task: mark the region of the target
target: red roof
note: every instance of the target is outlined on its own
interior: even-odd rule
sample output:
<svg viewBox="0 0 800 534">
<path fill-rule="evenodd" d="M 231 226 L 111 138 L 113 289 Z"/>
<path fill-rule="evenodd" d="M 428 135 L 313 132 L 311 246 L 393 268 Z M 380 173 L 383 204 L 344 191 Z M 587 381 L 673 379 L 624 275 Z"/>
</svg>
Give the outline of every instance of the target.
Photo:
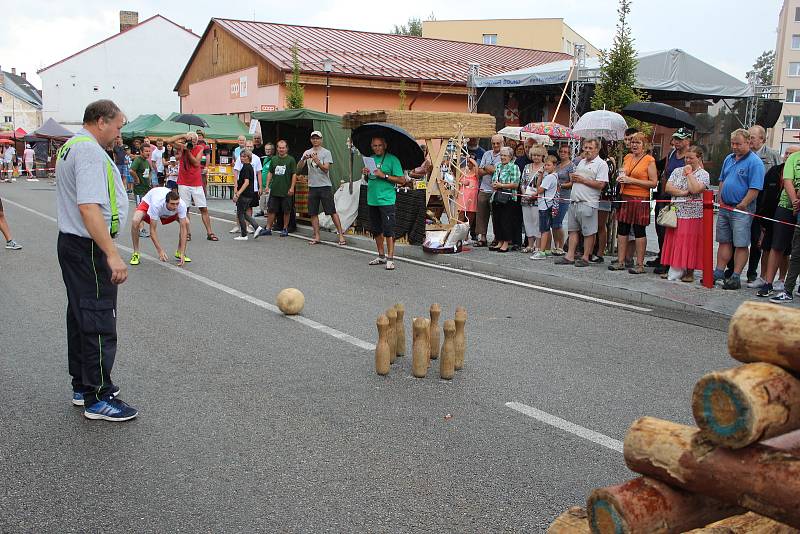
<svg viewBox="0 0 800 534">
<path fill-rule="evenodd" d="M 470 62 L 479 63 L 482 77 L 570 58 L 568 54 L 554 52 L 390 34 L 215 18 L 211 20 L 205 34 L 215 22 L 276 67 L 284 71 L 292 71 L 292 44 L 297 41 L 301 71 L 308 73 L 324 73 L 323 66 L 325 58 L 333 61 L 333 74 L 341 76 L 370 77 L 417 80 L 465 85 Z"/>
<path fill-rule="evenodd" d="M 19 126 L 16 130 L 12 131 L 4 131 L 0 132 L 0 138 L 4 138 L 8 139 L 13 138 L 23 138 L 28 133 Z"/>
<path fill-rule="evenodd" d="M 142 21 L 135 25 L 128 28 L 123 31 L 114 34 L 108 37 L 67 57 L 37 71 L 37 74 L 49 69 L 83 53 L 113 39 L 131 30 L 147 23 L 157 18 L 160 18 L 168 22 L 194 36 L 199 37 L 190 30 L 159 14 L 156 14 Z"/>
</svg>

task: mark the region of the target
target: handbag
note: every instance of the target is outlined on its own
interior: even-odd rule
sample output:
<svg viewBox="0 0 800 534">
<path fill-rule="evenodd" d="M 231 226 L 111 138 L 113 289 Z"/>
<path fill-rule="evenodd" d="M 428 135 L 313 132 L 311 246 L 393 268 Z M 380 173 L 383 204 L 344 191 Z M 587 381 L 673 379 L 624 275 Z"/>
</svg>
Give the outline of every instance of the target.
<svg viewBox="0 0 800 534">
<path fill-rule="evenodd" d="M 493 196 L 492 202 L 496 204 L 505 204 L 510 201 L 512 197 L 512 193 L 503 191 L 495 191 Z"/>
<path fill-rule="evenodd" d="M 656 220 L 656 224 L 668 228 L 677 228 L 678 224 L 677 211 L 677 207 L 672 202 L 670 205 L 660 211 Z"/>
</svg>

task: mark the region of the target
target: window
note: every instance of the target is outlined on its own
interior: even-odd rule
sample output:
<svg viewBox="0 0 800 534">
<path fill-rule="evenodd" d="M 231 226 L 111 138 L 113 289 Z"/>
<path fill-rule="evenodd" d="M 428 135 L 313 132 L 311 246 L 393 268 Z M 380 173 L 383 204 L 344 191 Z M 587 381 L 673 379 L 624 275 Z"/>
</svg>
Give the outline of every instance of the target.
<svg viewBox="0 0 800 534">
<path fill-rule="evenodd" d="M 791 47 L 794 51 L 800 49 L 800 35 L 792 35 Z"/>
<path fill-rule="evenodd" d="M 12 116 L 4 116 L 4 122 L 7 123 L 11 123 L 13 119 Z"/>
<path fill-rule="evenodd" d="M 785 103 L 800 103 L 800 89 L 787 89 Z"/>
<path fill-rule="evenodd" d="M 3 98 L 1 94 L 0 96 L 0 103 L 4 102 L 3 101 Z"/>
<path fill-rule="evenodd" d="M 797 7 L 795 13 L 795 22 L 800 22 L 800 7 Z"/>
<path fill-rule="evenodd" d="M 790 62 L 789 65 L 789 70 L 788 75 L 791 76 L 800 76 L 800 62 Z"/>
<path fill-rule="evenodd" d="M 795 116 L 785 115 L 784 120 L 786 129 L 792 130 L 796 130 L 800 129 L 800 116 Z"/>
<path fill-rule="evenodd" d="M 483 42 L 484 44 L 495 45 L 497 44 L 497 34 L 483 34 Z"/>
</svg>

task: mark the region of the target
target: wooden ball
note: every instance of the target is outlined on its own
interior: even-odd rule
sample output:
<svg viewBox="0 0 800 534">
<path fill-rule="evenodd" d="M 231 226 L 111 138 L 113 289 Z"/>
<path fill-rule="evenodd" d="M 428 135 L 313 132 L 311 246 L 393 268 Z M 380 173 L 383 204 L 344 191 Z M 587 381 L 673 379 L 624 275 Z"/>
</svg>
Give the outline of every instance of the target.
<svg viewBox="0 0 800 534">
<path fill-rule="evenodd" d="M 299 290 L 295 288 L 286 288 L 278 294 L 276 303 L 279 309 L 286 315 L 296 315 L 300 313 L 304 306 L 305 299 L 303 293 Z"/>
</svg>

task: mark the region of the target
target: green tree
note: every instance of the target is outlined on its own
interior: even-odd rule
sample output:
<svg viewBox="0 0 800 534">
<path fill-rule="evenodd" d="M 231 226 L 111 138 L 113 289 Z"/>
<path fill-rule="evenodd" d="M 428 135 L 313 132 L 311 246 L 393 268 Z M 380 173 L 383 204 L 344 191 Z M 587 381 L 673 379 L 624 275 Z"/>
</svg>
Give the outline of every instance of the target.
<svg viewBox="0 0 800 534">
<path fill-rule="evenodd" d="M 407 24 L 399 25 L 395 25 L 391 33 L 401 35 L 422 36 L 422 20 L 419 18 L 410 17 L 408 20 Z M 431 13 L 431 18 L 433 15 Z"/>
<path fill-rule="evenodd" d="M 304 101 L 304 89 L 299 80 L 300 74 L 300 64 L 298 54 L 298 44 L 296 40 L 292 47 L 292 76 L 290 81 L 286 83 L 287 94 L 286 95 L 286 109 L 298 109 L 303 107 Z"/>
<path fill-rule="evenodd" d="M 615 36 L 610 50 L 600 50 L 600 66 L 599 77 L 591 103 L 593 109 L 605 109 L 619 113 L 626 105 L 646 99 L 646 95 L 634 87 L 636 80 L 636 70 L 638 63 L 628 20 L 630 12 L 632 0 L 619 0 L 618 12 L 618 19 Z"/>
<path fill-rule="evenodd" d="M 764 51 L 756 60 L 753 66 L 753 70 L 747 73 L 747 78 L 749 82 L 751 80 L 751 76 L 755 75 L 756 85 L 772 85 L 773 81 L 775 58 L 775 51 Z"/>
</svg>

